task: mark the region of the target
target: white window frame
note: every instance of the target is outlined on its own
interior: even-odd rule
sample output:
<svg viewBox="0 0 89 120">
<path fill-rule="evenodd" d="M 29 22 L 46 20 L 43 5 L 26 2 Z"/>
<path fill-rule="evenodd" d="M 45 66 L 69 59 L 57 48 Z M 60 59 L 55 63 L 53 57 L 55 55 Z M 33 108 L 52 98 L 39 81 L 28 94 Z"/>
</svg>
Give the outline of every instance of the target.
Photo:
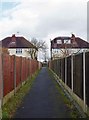
<svg viewBox="0 0 89 120">
<path fill-rule="evenodd" d="M 64 40 L 64 43 L 67 44 L 71 44 L 71 40 L 70 39 L 68 40 Z"/>
<path fill-rule="evenodd" d="M 22 54 L 22 49 L 21 48 L 17 48 L 16 50 L 16 54 Z"/>
<path fill-rule="evenodd" d="M 57 40 L 57 44 L 62 44 L 62 40 Z"/>
</svg>

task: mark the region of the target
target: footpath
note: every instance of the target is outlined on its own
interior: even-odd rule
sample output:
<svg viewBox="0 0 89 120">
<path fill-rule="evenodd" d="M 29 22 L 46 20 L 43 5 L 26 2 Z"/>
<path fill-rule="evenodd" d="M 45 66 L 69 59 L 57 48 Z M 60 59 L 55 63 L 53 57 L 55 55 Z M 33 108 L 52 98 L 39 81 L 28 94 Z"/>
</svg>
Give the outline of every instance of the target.
<svg viewBox="0 0 89 120">
<path fill-rule="evenodd" d="M 15 114 L 14 118 L 70 118 L 71 110 L 67 107 L 63 101 L 63 99 L 60 93 L 56 87 L 56 82 L 53 81 L 50 76 L 48 72 L 46 67 L 43 67 L 39 74 L 35 80 L 33 85 L 32 86 L 32 87 L 29 92 L 24 98 L 22 103 L 18 109 L 17 110 Z"/>
</svg>

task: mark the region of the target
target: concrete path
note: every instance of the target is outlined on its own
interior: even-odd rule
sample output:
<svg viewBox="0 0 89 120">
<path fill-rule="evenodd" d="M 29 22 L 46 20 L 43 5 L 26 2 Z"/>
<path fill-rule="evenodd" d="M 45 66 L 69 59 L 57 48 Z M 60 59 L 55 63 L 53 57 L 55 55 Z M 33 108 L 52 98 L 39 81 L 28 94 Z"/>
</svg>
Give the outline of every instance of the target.
<svg viewBox="0 0 89 120">
<path fill-rule="evenodd" d="M 35 80 L 35 81 L 32 87 L 29 92 L 25 97 L 22 104 L 21 105 L 16 112 L 15 117 L 16 118 L 70 118 L 70 111 L 66 106 L 63 101 L 61 96 L 57 88 L 56 87 L 56 83 L 52 80 L 51 79 L 47 71 L 47 68 L 43 67 L 41 71 Z"/>
</svg>

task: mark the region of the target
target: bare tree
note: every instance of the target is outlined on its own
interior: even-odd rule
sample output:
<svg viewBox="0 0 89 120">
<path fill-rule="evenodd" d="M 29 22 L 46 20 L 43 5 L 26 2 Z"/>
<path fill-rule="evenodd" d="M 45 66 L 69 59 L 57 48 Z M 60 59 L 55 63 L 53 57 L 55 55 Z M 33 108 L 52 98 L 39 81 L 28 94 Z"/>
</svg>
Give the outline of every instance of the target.
<svg viewBox="0 0 89 120">
<path fill-rule="evenodd" d="M 37 38 L 32 38 L 31 43 L 37 47 L 39 51 L 40 50 L 41 50 L 45 51 L 43 50 L 48 49 L 48 47 L 45 41 L 36 39 Z"/>
<path fill-rule="evenodd" d="M 31 43 L 39 49 L 37 50 L 42 52 L 45 59 L 46 62 L 46 54 L 48 47 L 48 46 L 45 41 L 36 39 L 37 38 L 32 38 Z"/>
<path fill-rule="evenodd" d="M 31 59 L 36 59 L 37 61 L 36 49 L 31 48 L 31 49 L 27 51 L 30 55 L 31 57 Z"/>
</svg>

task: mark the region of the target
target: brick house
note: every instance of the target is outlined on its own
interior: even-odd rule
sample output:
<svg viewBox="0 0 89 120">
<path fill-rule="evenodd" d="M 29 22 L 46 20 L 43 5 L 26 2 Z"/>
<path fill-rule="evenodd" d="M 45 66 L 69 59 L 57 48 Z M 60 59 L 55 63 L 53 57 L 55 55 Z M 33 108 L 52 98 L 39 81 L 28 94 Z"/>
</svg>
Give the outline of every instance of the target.
<svg viewBox="0 0 89 120">
<path fill-rule="evenodd" d="M 2 49 L 8 49 L 8 53 L 11 55 L 13 55 L 25 57 L 33 59 L 37 59 L 38 50 L 36 46 L 35 46 L 30 42 L 23 37 L 16 37 L 14 33 L 12 36 L 13 37 L 7 37 L 5 38 L 1 41 L 0 41 L 2 45 Z"/>
</svg>

